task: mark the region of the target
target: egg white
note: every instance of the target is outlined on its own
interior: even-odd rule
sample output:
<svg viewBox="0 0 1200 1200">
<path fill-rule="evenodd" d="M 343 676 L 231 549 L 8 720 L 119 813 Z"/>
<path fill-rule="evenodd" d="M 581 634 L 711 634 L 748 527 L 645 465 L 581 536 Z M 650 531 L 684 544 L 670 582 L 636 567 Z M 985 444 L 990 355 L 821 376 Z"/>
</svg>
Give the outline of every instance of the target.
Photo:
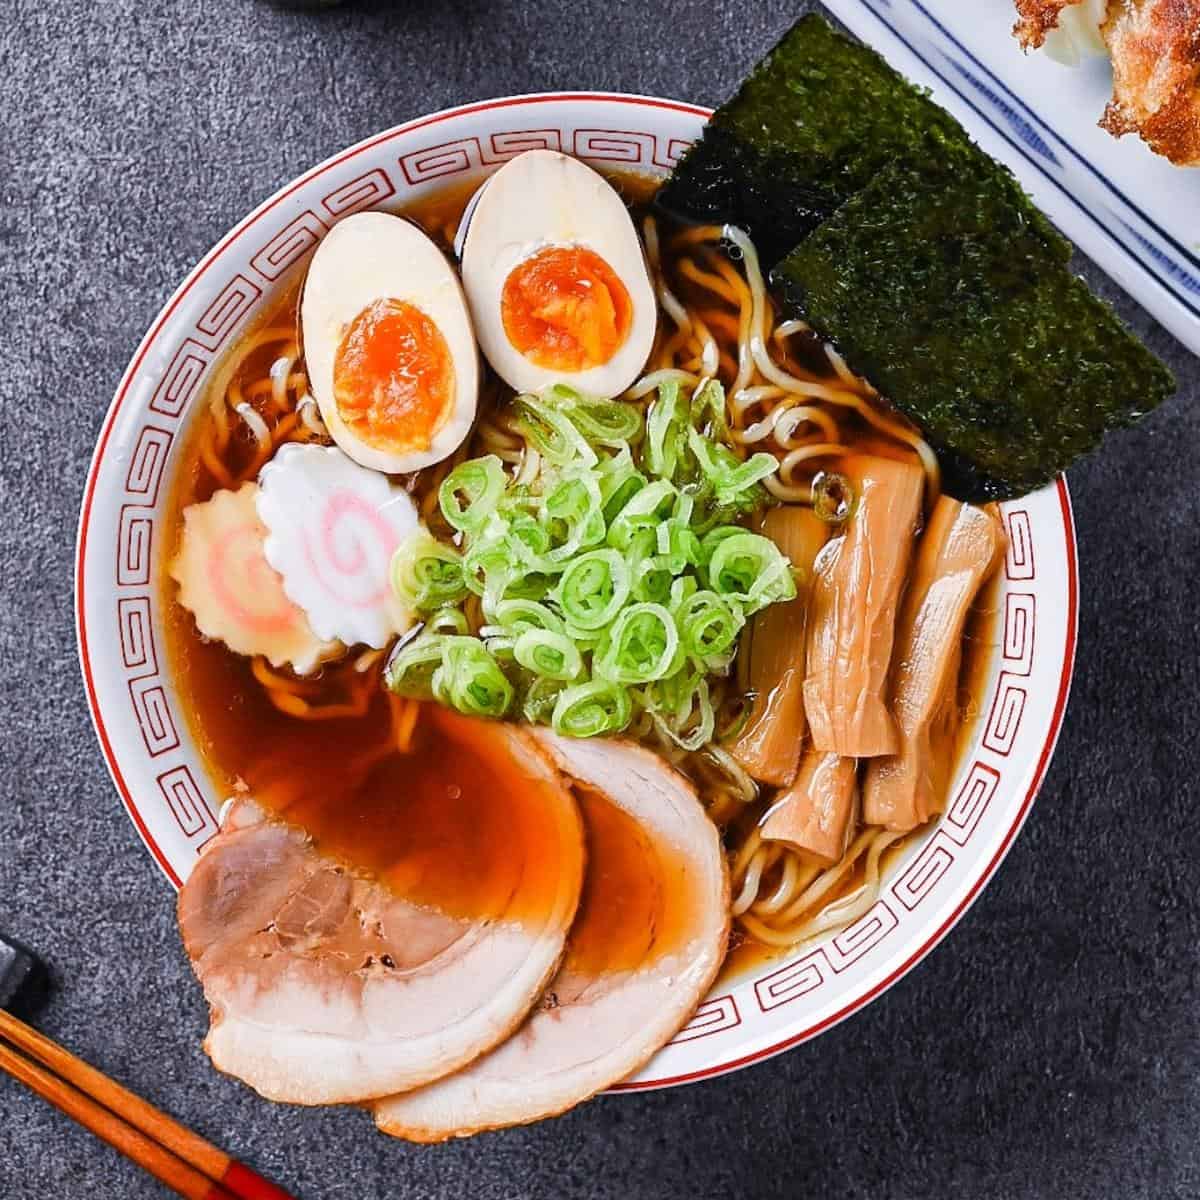
<svg viewBox="0 0 1200 1200">
<path fill-rule="evenodd" d="M 478 389 L 478 356 L 470 317 L 461 285 L 450 263 L 428 236 L 413 223 L 388 213 L 370 212 L 352 215 L 339 222 L 321 242 L 311 261 L 300 305 L 303 346 L 310 388 L 332 438 L 347 455 L 365 467 L 388 473 L 407 473 L 449 457 L 469 433 L 476 414 Z M 351 430 L 342 419 L 334 400 L 334 362 L 345 331 L 356 316 L 376 300 L 396 299 L 420 309 L 437 327 L 446 341 L 454 367 L 455 385 L 451 412 L 426 449 L 399 453 L 375 447 Z"/>
<path fill-rule="evenodd" d="M 604 178 L 580 161 L 554 151 L 532 150 L 511 159 L 480 189 L 468 210 L 456 241 L 460 248 L 463 283 L 481 349 L 500 377 L 518 392 L 532 392 L 563 381 L 588 394 L 608 398 L 619 395 L 638 378 L 651 352 L 657 325 L 657 309 L 654 290 L 639 237 L 622 199 Z M 607 363 L 575 372 L 542 367 L 530 361 L 510 343 L 502 320 L 501 299 L 506 278 L 518 264 L 549 246 L 581 246 L 601 256 L 627 289 L 632 307 L 628 337 Z"/>
</svg>

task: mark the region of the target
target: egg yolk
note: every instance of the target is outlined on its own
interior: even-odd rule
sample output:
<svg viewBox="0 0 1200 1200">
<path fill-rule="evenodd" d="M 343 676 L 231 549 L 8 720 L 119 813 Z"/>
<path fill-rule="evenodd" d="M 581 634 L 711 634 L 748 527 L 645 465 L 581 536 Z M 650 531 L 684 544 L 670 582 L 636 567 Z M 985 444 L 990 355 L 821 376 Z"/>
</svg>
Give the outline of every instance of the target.
<svg viewBox="0 0 1200 1200">
<path fill-rule="evenodd" d="M 443 334 L 428 316 L 412 304 L 391 298 L 377 300 L 359 312 L 345 331 L 335 356 L 333 375 L 334 403 L 343 422 L 352 433 L 372 448 L 390 452 L 426 450 L 451 413 L 454 400 L 455 376 L 453 359 Z"/>
<path fill-rule="evenodd" d="M 513 269 L 504 283 L 501 299 L 501 313 L 505 332 L 511 344 L 528 360 L 546 369 L 577 372 L 607 363 L 627 339 L 632 318 L 632 304 L 629 293 L 609 264 L 595 252 L 580 246 L 552 246 L 539 251 Z"/>
</svg>

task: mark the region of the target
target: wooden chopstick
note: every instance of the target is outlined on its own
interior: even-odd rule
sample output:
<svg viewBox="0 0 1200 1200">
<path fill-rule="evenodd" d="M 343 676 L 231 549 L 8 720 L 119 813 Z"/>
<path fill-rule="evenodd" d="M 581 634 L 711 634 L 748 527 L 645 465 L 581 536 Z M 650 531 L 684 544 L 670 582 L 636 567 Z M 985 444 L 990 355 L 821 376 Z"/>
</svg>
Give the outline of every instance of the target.
<svg viewBox="0 0 1200 1200">
<path fill-rule="evenodd" d="M 0 1068 L 27 1085 L 49 1102 L 122 1153 L 187 1200 L 234 1200 L 233 1194 L 185 1162 L 53 1073 L 0 1042 Z"/>
<path fill-rule="evenodd" d="M 8 1072 L 189 1200 L 295 1200 L 287 1193 L 8 1012 L 0 1008 L 0 1037 L 11 1043 L 11 1047 L 0 1040 L 0 1069 Z"/>
</svg>

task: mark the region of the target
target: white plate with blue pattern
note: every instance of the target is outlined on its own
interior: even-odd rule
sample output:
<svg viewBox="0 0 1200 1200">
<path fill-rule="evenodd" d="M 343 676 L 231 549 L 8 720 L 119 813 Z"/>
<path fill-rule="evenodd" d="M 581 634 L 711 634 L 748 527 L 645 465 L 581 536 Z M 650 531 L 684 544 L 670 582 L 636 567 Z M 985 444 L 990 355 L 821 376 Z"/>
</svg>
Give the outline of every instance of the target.
<svg viewBox="0 0 1200 1200">
<path fill-rule="evenodd" d="M 1155 155 L 1133 134 L 1117 140 L 1096 125 L 1112 90 L 1107 59 L 1085 58 L 1078 68 L 1066 68 L 1041 53 L 1024 54 L 1010 32 L 1016 15 L 1011 0 L 826 0 L 827 9 L 911 80 L 930 89 L 934 98 L 960 121 L 984 149 L 1011 168 L 1028 192 L 1058 227 L 1190 349 L 1200 354 L 1200 169 L 1180 168 Z"/>
</svg>

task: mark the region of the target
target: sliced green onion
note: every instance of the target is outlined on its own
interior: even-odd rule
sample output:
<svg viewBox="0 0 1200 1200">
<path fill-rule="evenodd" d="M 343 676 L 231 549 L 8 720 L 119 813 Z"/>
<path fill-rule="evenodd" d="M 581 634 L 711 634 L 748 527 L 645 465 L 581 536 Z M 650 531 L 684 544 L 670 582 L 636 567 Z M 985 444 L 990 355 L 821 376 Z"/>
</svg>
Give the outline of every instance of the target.
<svg viewBox="0 0 1200 1200">
<path fill-rule="evenodd" d="M 602 463 L 597 471 L 603 518 L 608 526 L 636 493 L 646 486 L 647 480 L 637 468 L 627 448 L 616 456 Z"/>
<path fill-rule="evenodd" d="M 674 579 L 670 589 L 668 605 L 673 612 L 678 612 L 700 588 L 695 577 L 688 575 Z"/>
<path fill-rule="evenodd" d="M 779 461 L 772 455 L 762 451 L 742 463 L 727 447 L 706 438 L 693 429 L 689 431 L 689 446 L 699 466 L 701 474 L 718 505 L 739 510 L 747 510 L 761 506 L 764 497 L 757 485 L 763 479 L 777 471 Z"/>
<path fill-rule="evenodd" d="M 701 566 L 707 566 L 720 543 L 728 538 L 742 535 L 747 532 L 741 525 L 720 524 L 706 532 L 701 539 Z"/>
<path fill-rule="evenodd" d="M 536 724 L 550 724 L 556 702 L 567 685 L 561 681 L 537 676 L 526 690 L 521 706 L 523 715 L 528 722 Z"/>
<path fill-rule="evenodd" d="M 627 726 L 632 716 L 632 704 L 627 690 L 615 684 L 603 681 L 592 681 L 568 687 L 559 694 L 552 713 L 551 724 L 556 732 L 571 737 L 590 737 L 619 732 Z"/>
<path fill-rule="evenodd" d="M 466 635 L 469 631 L 469 625 L 466 615 L 459 609 L 448 605 L 435 611 L 427 618 L 425 627 L 428 632 L 435 634 L 443 633 L 448 634 Z"/>
<path fill-rule="evenodd" d="M 553 464 L 563 466 L 577 461 L 586 466 L 594 465 L 599 458 L 564 409 L 555 405 L 551 398 L 543 399 L 533 395 L 521 395 L 514 402 L 517 427 L 540 454 Z"/>
<path fill-rule="evenodd" d="M 698 750 L 712 739 L 715 728 L 715 717 L 707 681 L 701 678 L 690 697 L 692 702 L 687 719 L 670 724 L 659 717 L 655 717 L 655 722 L 662 731 L 681 748 L 688 751 Z"/>
<path fill-rule="evenodd" d="M 599 486 L 593 475 L 587 474 L 568 477 L 557 484 L 544 500 L 541 516 L 549 528 L 552 543 L 558 541 L 543 556 L 548 563 L 563 563 L 583 549 L 587 549 L 604 541 L 606 529 L 602 511 Z"/>
<path fill-rule="evenodd" d="M 744 623 L 740 606 L 710 590 L 700 590 L 681 603 L 675 614 L 684 651 L 699 662 L 715 665 L 727 665 L 724 656 L 731 656 Z"/>
<path fill-rule="evenodd" d="M 680 390 L 678 381 L 671 381 L 660 385 L 657 399 L 652 403 L 647 420 L 646 430 L 647 438 L 645 453 L 647 468 L 653 475 L 670 480 L 675 478 L 681 454 L 681 441 L 686 421 L 680 402 Z"/>
<path fill-rule="evenodd" d="M 715 492 L 718 503 L 726 505 L 736 505 L 747 499 L 752 499 L 752 506 L 757 507 L 761 500 L 761 494 L 756 491 L 760 481 L 777 472 L 779 463 L 774 455 L 761 451 L 738 465 L 715 483 Z"/>
<path fill-rule="evenodd" d="M 774 603 L 787 601 L 795 598 L 797 594 L 796 574 L 787 559 L 781 556 L 774 567 L 764 572 L 755 583 L 748 601 L 744 607 L 746 612 L 756 612 Z"/>
<path fill-rule="evenodd" d="M 514 402 L 518 424 L 540 462 L 518 485 L 494 455 L 466 462 L 452 470 L 440 488 L 439 505 L 461 544 L 461 551 L 423 532 L 406 541 L 393 560 L 392 583 L 399 598 L 426 618 L 392 653 L 385 682 L 403 695 L 429 696 L 473 716 L 502 716 L 514 711 L 572 736 L 595 736 L 624 730 L 638 711 L 679 747 L 695 749 L 715 736 L 709 675 L 729 669 L 745 619 L 764 605 L 796 593 L 789 562 L 768 539 L 749 532 L 740 521 L 767 499 L 760 482 L 777 467 L 773 456 L 759 453 L 744 461 L 725 443 L 725 393 L 719 382 L 709 380 L 687 400 L 676 383 L 663 384 L 644 422 L 638 405 L 590 398 L 560 384 Z M 480 596 L 483 626 L 474 636 L 463 605 L 471 593 Z"/>
<path fill-rule="evenodd" d="M 431 682 L 432 676 L 441 663 L 445 636 L 425 632 L 408 642 L 401 644 L 391 655 L 384 669 L 384 680 L 386 688 L 399 695 L 426 698 L 432 693 Z"/>
<path fill-rule="evenodd" d="M 502 542 L 477 541 L 470 545 L 462 559 L 463 573 L 466 586 L 478 595 L 485 598 L 485 605 L 491 609 L 503 596 L 505 587 L 519 571 L 519 563 L 515 562 L 508 547 Z"/>
<path fill-rule="evenodd" d="M 431 687 L 434 697 L 465 714 L 475 716 L 500 717 L 508 711 L 513 699 L 513 687 L 489 651 L 479 640 L 468 637 L 450 637 L 443 640 L 441 664 L 433 673 Z"/>
<path fill-rule="evenodd" d="M 701 544 L 695 533 L 677 518 L 673 517 L 658 525 L 656 533 L 656 546 L 659 556 L 674 576 L 682 574 L 688 567 L 700 565 L 703 555 Z"/>
<path fill-rule="evenodd" d="M 407 607 L 423 612 L 464 599 L 467 593 L 461 556 L 453 549 L 422 530 L 408 536 L 396 550 L 391 563 L 391 581 L 395 593 Z"/>
<path fill-rule="evenodd" d="M 632 404 L 596 399 L 578 397 L 566 411 L 570 419 L 590 443 L 615 449 L 620 449 L 639 439 L 643 428 L 640 410 Z"/>
<path fill-rule="evenodd" d="M 576 644 L 565 634 L 544 629 L 528 628 L 518 636 L 513 647 L 513 654 L 517 663 L 539 676 L 554 680 L 570 681 L 578 677 L 583 668 L 582 657 Z"/>
<path fill-rule="evenodd" d="M 668 602 L 674 577 L 667 556 L 654 555 L 642 561 L 634 575 L 633 594 L 638 601 L 664 604 Z"/>
<path fill-rule="evenodd" d="M 505 532 L 505 539 L 509 547 L 519 560 L 534 565 L 540 563 L 551 546 L 550 536 L 545 526 L 529 513 L 518 511 L 508 516 Z"/>
<path fill-rule="evenodd" d="M 548 573 L 534 571 L 526 574 L 513 572 L 504 587 L 502 594 L 504 599 L 511 598 L 543 601 L 555 583 L 554 576 Z"/>
<path fill-rule="evenodd" d="M 632 684 L 646 683 L 663 678 L 677 668 L 676 656 L 680 645 L 679 631 L 673 616 L 663 605 L 641 602 L 624 609 L 614 622 L 602 649 L 595 658 L 594 669 L 598 675 L 617 683 Z"/>
<path fill-rule="evenodd" d="M 707 567 L 709 587 L 721 597 L 738 601 L 748 614 L 772 602 L 794 598 L 796 590 L 789 563 L 770 539 L 760 535 L 742 531 L 734 535 L 723 537 L 712 551 Z"/>
<path fill-rule="evenodd" d="M 609 544 L 619 549 L 625 549 L 638 529 L 656 526 L 674 500 L 677 493 L 673 485 L 666 480 L 657 480 L 646 485 L 630 499 L 610 523 L 607 538 Z"/>
<path fill-rule="evenodd" d="M 696 750 L 711 740 L 715 729 L 715 713 L 712 706 L 708 684 L 703 674 L 694 668 L 685 668 L 670 678 L 650 686 L 645 704 L 657 728 L 677 745 L 686 750 Z"/>
<path fill-rule="evenodd" d="M 616 550 L 598 549 L 581 555 L 567 565 L 554 594 L 568 624 L 582 630 L 598 631 L 614 619 L 628 597 L 631 583 L 629 569 L 625 561 Z"/>
<path fill-rule="evenodd" d="M 698 388 L 692 399 L 690 417 L 692 426 L 711 440 L 723 443 L 727 435 L 726 399 L 724 389 L 717 379 L 709 379 Z"/>
<path fill-rule="evenodd" d="M 498 625 L 517 634 L 530 630 L 543 630 L 559 633 L 565 631 L 562 619 L 543 603 L 521 598 L 509 598 L 501 601 L 496 607 L 493 616 Z"/>
<path fill-rule="evenodd" d="M 500 459 L 493 455 L 463 462 L 447 475 L 439 490 L 439 504 L 444 517 L 450 525 L 461 532 L 472 533 L 479 531 L 494 512 L 505 488 L 506 479 Z"/>
<path fill-rule="evenodd" d="M 514 661 L 514 653 L 515 639 L 503 632 L 495 632 L 495 627 L 484 627 L 493 631 L 487 635 L 482 628 L 479 635 L 482 645 L 502 668 L 511 665 Z"/>
</svg>

